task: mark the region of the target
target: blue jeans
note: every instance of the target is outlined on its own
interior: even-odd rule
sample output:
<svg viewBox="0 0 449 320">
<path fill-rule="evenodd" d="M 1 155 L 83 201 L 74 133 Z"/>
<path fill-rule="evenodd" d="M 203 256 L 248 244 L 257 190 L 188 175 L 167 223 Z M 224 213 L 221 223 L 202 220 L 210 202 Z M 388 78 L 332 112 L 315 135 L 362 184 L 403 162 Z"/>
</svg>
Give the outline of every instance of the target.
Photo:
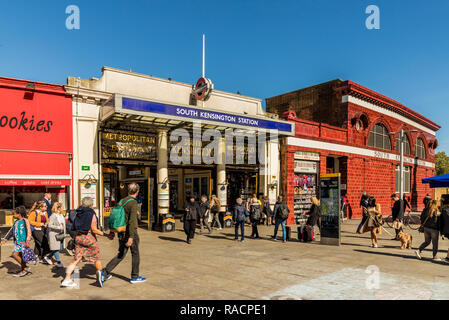
<svg viewBox="0 0 449 320">
<path fill-rule="evenodd" d="M 368 215 L 363 214 L 362 220 L 357 229 L 357 232 L 361 232 L 360 231 L 368 217 Z"/>
<path fill-rule="evenodd" d="M 276 219 L 275 221 L 274 236 L 272 236 L 276 239 L 278 228 L 280 224 L 282 227 L 283 240 L 286 240 L 286 220 L 284 220 Z"/>
<path fill-rule="evenodd" d="M 235 227 L 235 240 L 239 239 L 238 238 L 238 230 L 240 226 L 241 232 L 241 239 L 243 242 L 244 238 L 244 226 L 245 222 L 244 221 L 242 222 L 236 222 Z"/>
<path fill-rule="evenodd" d="M 60 257 L 60 251 L 64 250 L 63 249 L 63 245 L 61 241 L 61 243 L 60 250 L 54 250 L 49 253 L 47 257 L 50 259 L 54 256 L 57 262 L 59 263 L 61 262 Z"/>
</svg>

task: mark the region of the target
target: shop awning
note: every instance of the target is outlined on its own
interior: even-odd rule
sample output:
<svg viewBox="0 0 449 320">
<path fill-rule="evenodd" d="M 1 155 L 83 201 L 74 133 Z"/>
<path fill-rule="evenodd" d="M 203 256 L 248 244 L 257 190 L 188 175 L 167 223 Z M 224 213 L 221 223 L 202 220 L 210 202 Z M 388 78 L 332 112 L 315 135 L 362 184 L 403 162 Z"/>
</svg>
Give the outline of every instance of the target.
<svg viewBox="0 0 449 320">
<path fill-rule="evenodd" d="M 446 175 L 441 175 L 422 179 L 422 183 L 429 183 L 431 188 L 445 187 L 449 187 L 449 174 L 444 174 Z"/>
<path fill-rule="evenodd" d="M 71 184 L 70 165 L 69 158 L 71 154 L 62 153 L 18 151 L 6 151 L 0 148 L 0 185 L 7 186 L 63 186 Z"/>
<path fill-rule="evenodd" d="M 115 94 L 112 99 L 105 104 L 102 109 L 101 121 L 116 122 L 121 125 L 127 124 L 136 126 L 141 125 L 163 126 L 169 129 L 179 127 L 187 127 L 192 126 L 195 121 L 201 121 L 201 125 L 207 128 L 213 128 L 219 130 L 224 130 L 228 128 L 235 128 L 247 130 L 277 130 L 278 136 L 293 136 L 295 131 L 293 122 L 275 119 L 264 116 L 247 115 L 228 112 L 224 112 L 220 110 L 200 108 L 186 105 L 174 105 L 153 101 L 127 97 L 121 95 Z"/>
</svg>

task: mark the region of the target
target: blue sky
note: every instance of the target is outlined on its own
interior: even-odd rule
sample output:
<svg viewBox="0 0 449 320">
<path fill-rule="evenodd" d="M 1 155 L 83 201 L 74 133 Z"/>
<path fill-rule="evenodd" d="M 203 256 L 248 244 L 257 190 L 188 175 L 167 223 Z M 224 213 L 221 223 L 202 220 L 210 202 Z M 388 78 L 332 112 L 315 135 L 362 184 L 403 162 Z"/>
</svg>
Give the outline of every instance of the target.
<svg viewBox="0 0 449 320">
<path fill-rule="evenodd" d="M 214 82 L 217 89 L 245 94 L 262 99 L 337 78 L 354 81 L 395 99 L 443 126 L 437 136 L 440 143 L 438 150 L 449 152 L 449 123 L 447 110 L 449 98 L 449 1 L 349 0 L 341 1 L 321 0 L 267 1 L 263 0 L 245 1 L 88 1 L 81 0 L 4 1 L 0 1 L 0 75 L 63 84 L 68 76 L 87 78 L 101 75 L 101 66 L 114 67 L 190 83 L 194 83 L 201 74 L 202 32 L 207 35 L 206 73 Z M 365 27 L 366 7 L 372 3 L 380 8 L 380 30 L 369 30 Z M 66 7 L 73 4 L 80 8 L 81 20 L 80 30 L 66 30 Z"/>
</svg>

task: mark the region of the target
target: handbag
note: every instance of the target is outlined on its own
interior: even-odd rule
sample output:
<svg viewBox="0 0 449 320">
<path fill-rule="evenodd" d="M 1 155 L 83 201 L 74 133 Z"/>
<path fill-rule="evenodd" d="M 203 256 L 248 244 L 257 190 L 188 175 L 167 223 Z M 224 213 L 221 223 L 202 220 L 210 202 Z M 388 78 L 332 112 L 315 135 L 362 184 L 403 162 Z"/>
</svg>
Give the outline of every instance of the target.
<svg viewBox="0 0 449 320">
<path fill-rule="evenodd" d="M 55 237 L 57 241 L 62 241 L 66 238 L 71 236 L 65 233 L 59 233 L 61 234 L 56 234 Z"/>
<path fill-rule="evenodd" d="M 35 261 L 37 260 L 35 255 L 34 250 L 28 247 L 25 247 L 22 251 L 22 259 L 24 263 L 26 263 L 30 261 Z"/>
<path fill-rule="evenodd" d="M 423 233 L 424 233 L 424 225 L 430 217 L 430 214 L 425 220 L 423 224 L 418 228 L 418 232 Z"/>
</svg>

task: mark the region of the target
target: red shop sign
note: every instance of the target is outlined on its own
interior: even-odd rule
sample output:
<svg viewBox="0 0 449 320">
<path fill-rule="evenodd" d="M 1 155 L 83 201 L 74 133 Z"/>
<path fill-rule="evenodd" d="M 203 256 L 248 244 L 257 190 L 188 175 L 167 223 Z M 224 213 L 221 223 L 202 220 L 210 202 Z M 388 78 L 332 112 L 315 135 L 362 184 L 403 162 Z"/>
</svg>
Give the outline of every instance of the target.
<svg viewBox="0 0 449 320">
<path fill-rule="evenodd" d="M 72 99 L 66 95 L 62 86 L 39 83 L 35 83 L 29 88 L 26 81 L 4 78 L 0 78 L 0 185 L 45 185 L 66 185 L 65 178 L 70 176 L 69 153 L 72 153 L 73 140 L 72 133 Z M 58 179 L 51 176 L 64 176 L 64 179 Z M 21 184 L 13 184 L 14 179 Z"/>
</svg>

